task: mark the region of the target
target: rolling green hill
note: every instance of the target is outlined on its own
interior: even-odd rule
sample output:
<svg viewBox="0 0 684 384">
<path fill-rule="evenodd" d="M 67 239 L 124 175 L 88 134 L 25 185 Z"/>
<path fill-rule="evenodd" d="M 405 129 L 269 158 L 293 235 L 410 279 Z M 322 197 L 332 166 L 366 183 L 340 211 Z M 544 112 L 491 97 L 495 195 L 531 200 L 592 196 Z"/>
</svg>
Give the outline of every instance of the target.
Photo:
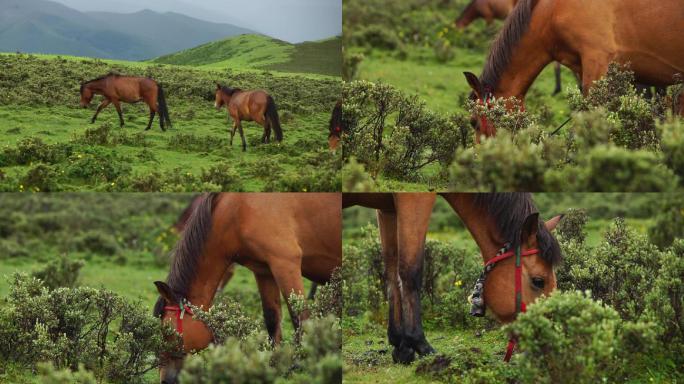
<svg viewBox="0 0 684 384">
<path fill-rule="evenodd" d="M 341 76 L 341 38 L 337 37 L 315 42 L 307 42 L 299 44 L 293 44 L 261 35 L 242 35 L 213 42 L 154 59 L 153 63 L 181 65 L 219 69 L 242 67 L 242 68 L 267 69 L 295 73 L 314 73 L 335 76 Z"/>
</svg>

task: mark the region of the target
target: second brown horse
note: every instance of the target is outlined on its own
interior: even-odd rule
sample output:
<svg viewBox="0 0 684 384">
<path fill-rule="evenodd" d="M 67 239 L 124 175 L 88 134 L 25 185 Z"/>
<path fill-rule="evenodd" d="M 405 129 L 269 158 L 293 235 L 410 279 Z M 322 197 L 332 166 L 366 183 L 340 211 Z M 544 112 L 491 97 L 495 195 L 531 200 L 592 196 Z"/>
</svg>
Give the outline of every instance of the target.
<svg viewBox="0 0 684 384">
<path fill-rule="evenodd" d="M 110 104 L 114 104 L 120 119 L 120 126 L 124 127 L 124 120 L 121 107 L 121 102 L 130 103 L 136 103 L 142 101 L 148 105 L 150 110 L 150 118 L 146 130 L 150 129 L 153 121 L 156 114 L 159 113 L 159 118 L 160 128 L 164 131 L 172 126 L 167 107 L 163 88 L 155 81 L 149 78 L 129 76 L 124 76 L 111 73 L 110 74 L 88 81 L 82 84 L 80 88 L 81 101 L 80 102 L 81 107 L 86 108 L 90 103 L 95 95 L 101 95 L 105 98 L 98 107 L 96 112 L 92 118 L 91 123 L 95 122 L 98 115 L 102 110 Z"/>
<path fill-rule="evenodd" d="M 278 142 L 282 141 L 283 135 L 275 102 L 273 98 L 264 91 L 260 90 L 247 91 L 237 88 L 229 88 L 217 83 L 215 95 L 215 107 L 219 110 L 225 105 L 229 113 L 233 120 L 233 128 L 231 132 L 230 141 L 231 147 L 233 142 L 233 138 L 237 129 L 241 136 L 243 151 L 246 151 L 246 142 L 242 126 L 241 121 L 253 121 L 265 127 L 261 142 L 269 144 L 272 128 L 275 133 L 275 137 Z"/>
</svg>

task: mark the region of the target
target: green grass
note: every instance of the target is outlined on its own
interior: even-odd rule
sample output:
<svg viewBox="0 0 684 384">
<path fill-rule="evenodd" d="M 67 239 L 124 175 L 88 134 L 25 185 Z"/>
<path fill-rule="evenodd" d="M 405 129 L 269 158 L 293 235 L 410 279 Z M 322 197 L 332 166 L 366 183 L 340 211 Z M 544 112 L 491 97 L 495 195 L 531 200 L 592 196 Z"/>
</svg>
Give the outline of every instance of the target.
<svg viewBox="0 0 684 384">
<path fill-rule="evenodd" d="M 323 158 L 332 158 L 327 152 L 328 123 L 332 107 L 339 96 L 335 89 L 340 84 L 336 78 L 317 74 L 291 74 L 250 70 L 240 71 L 220 71 L 216 69 L 96 60 L 61 56 L 0 55 L 0 61 L 7 62 L 8 76 L 2 85 L 8 87 L 8 93 L 0 95 L 0 151 L 11 149 L 24 139 L 38 138 L 47 143 L 77 144 L 86 130 L 111 123 L 111 135 L 144 135 L 145 143 L 106 145 L 80 145 L 78 150 L 97 149 L 123 157 L 132 167 L 132 175 L 145 175 L 153 171 L 182 173 L 198 177 L 202 172 L 220 163 L 238 176 L 239 182 L 222 188 L 226 191 L 260 191 L 276 188 L 273 183 L 288 183 L 293 180 L 292 174 L 305 175 L 334 167 L 320 164 Z M 153 77 L 164 86 L 173 127 L 166 132 L 160 131 L 157 118 L 152 130 L 144 132 L 150 113 L 144 103 L 122 105 L 126 127 L 119 128 L 118 117 L 113 106 L 103 109 L 95 124 L 89 123 L 101 98 L 97 95 L 87 110 L 78 108 L 78 87 L 80 82 L 110 71 Z M 273 96 L 278 106 L 284 138 L 283 143 L 260 144 L 264 128 L 253 122 L 243 122 L 248 151 L 243 153 L 239 133 L 232 146 L 228 143 L 232 122 L 226 109 L 215 111 L 213 99 L 216 80 L 246 89 L 265 89 Z M 117 180 L 78 180 L 70 178 L 61 182 L 60 190 L 118 190 Z M 32 164 L 3 164 L 3 174 L 8 176 L 4 190 L 21 190 L 21 180 Z M 189 135 L 194 148 L 186 149 L 172 143 L 180 135 Z M 286 187 L 293 190 L 315 190 L 314 184 L 310 184 Z M 63 170 L 69 165 L 63 161 L 55 167 Z"/>
<path fill-rule="evenodd" d="M 317 73 L 333 76 L 339 76 L 342 72 L 342 42 L 341 37 L 336 37 L 328 39 L 314 42 L 306 42 L 295 45 L 290 57 L 288 61 L 267 65 L 263 68 L 278 71 L 292 73 L 308 72 Z"/>
</svg>

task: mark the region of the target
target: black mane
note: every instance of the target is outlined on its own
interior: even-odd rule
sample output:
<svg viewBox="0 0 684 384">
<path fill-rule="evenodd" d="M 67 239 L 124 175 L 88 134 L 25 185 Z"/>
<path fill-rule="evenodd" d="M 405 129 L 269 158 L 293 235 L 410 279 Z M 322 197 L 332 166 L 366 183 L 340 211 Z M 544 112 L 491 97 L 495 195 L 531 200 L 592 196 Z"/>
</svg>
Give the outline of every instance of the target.
<svg viewBox="0 0 684 384">
<path fill-rule="evenodd" d="M 116 77 L 120 76 L 120 75 L 113 72 L 110 72 L 110 73 L 82 83 L 80 88 L 80 92 L 82 93 L 84 88 L 87 84 L 105 79 L 109 77 L 115 76 Z"/>
<path fill-rule="evenodd" d="M 238 88 L 231 88 L 226 86 L 222 86 L 221 89 L 224 93 L 230 96 L 233 96 L 234 94 L 242 91 L 242 89 Z"/>
<path fill-rule="evenodd" d="M 500 234 L 505 241 L 511 243 L 513 249 L 520 244 L 520 232 L 525 220 L 530 214 L 539 213 L 532 199 L 532 195 L 528 193 L 495 193 L 493 194 L 478 194 L 475 198 L 475 204 L 485 210 L 490 215 L 495 218 L 495 223 Z M 540 256 L 544 260 L 552 265 L 557 265 L 562 259 L 560 247 L 557 241 L 546 227 L 544 221 L 540 219 L 537 235 L 538 248 L 541 250 Z"/>
<path fill-rule="evenodd" d="M 511 57 L 519 42 L 527 31 L 532 17 L 533 10 L 537 0 L 520 0 L 506 20 L 503 28 L 492 45 L 482 74 L 480 78 L 482 85 L 494 89 L 498 86 L 501 76 L 510 63 Z"/>
<path fill-rule="evenodd" d="M 211 230 L 212 224 L 212 208 L 214 199 L 217 194 L 213 193 L 203 195 L 195 210 L 192 213 L 173 252 L 173 258 L 167 281 L 168 286 L 173 290 L 177 297 L 186 297 L 192 282 L 196 276 L 198 262 L 204 250 L 204 245 Z M 163 309 L 165 302 L 164 298 L 159 297 L 154 308 L 154 315 L 158 317 L 164 312 Z"/>
</svg>

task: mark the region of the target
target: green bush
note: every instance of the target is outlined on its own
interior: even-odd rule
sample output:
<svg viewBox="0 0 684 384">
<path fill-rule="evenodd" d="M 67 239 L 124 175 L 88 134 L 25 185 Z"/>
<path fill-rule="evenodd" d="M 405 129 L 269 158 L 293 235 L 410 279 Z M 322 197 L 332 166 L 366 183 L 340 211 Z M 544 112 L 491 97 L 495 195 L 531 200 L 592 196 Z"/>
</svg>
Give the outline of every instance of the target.
<svg viewBox="0 0 684 384">
<path fill-rule="evenodd" d="M 49 362 L 58 370 L 68 369 L 75 370 L 81 366 L 90 371 L 100 381 L 105 379 L 114 383 L 140 383 L 145 372 L 156 365 L 156 353 L 164 347 L 160 322 L 148 314 L 146 309 L 137 304 L 131 304 L 110 291 L 87 288 L 60 288 L 53 290 L 46 289 L 40 280 L 16 273 L 10 283 L 10 292 L 6 303 L 0 311 L 0 365 L 9 361 L 35 367 L 40 362 Z M 57 372 L 47 374 L 54 379 L 66 375 Z M 89 375 L 80 372 L 74 376 L 87 380 Z M 27 342 L 16 343 L 19 339 Z"/>
<path fill-rule="evenodd" d="M 64 254 L 53 260 L 49 261 L 47 265 L 36 272 L 32 273 L 32 276 L 42 281 L 45 287 L 51 290 L 61 287 L 70 288 L 75 288 L 79 275 L 80 269 L 86 264 L 81 260 L 72 260 L 66 255 Z"/>
<path fill-rule="evenodd" d="M 644 323 L 633 323 L 622 321 L 615 310 L 592 300 L 580 292 L 556 292 L 549 297 L 536 302 L 512 324 L 507 328 L 510 335 L 518 339 L 521 353 L 515 355 L 515 359 L 521 368 L 525 382 L 562 383 L 622 382 L 635 372 L 630 372 L 630 364 L 649 354 L 651 350 L 657 348 L 656 331 L 652 325 Z"/>
<path fill-rule="evenodd" d="M 42 164 L 37 164 L 37 165 L 29 169 L 26 174 L 21 180 L 20 191 L 26 190 L 38 192 L 52 192 L 61 190 L 60 182 L 62 178 L 60 172 L 53 166 Z"/>
<path fill-rule="evenodd" d="M 677 239 L 684 238 L 684 197 L 680 194 L 663 194 L 658 204 L 657 214 L 654 215 L 654 220 L 653 224 L 649 226 L 648 231 L 650 241 L 661 249 L 667 248 Z"/>
<path fill-rule="evenodd" d="M 75 240 L 75 245 L 77 250 L 84 252 L 90 252 L 101 255 L 110 256 L 114 255 L 120 250 L 116 240 L 109 234 L 98 231 L 88 231 L 79 236 Z"/>
<path fill-rule="evenodd" d="M 559 223 L 556 232 L 562 240 L 569 241 L 574 241 L 578 243 L 584 243 L 587 235 L 584 227 L 588 219 L 587 213 L 585 209 L 569 209 L 565 214 Z"/>
<path fill-rule="evenodd" d="M 114 181 L 118 178 L 130 174 L 132 170 L 130 159 L 115 152 L 108 150 L 103 150 L 96 147 L 84 149 L 83 153 L 75 153 L 68 159 L 69 163 L 65 169 L 68 175 L 75 178 L 92 182 L 110 182 Z"/>
</svg>

